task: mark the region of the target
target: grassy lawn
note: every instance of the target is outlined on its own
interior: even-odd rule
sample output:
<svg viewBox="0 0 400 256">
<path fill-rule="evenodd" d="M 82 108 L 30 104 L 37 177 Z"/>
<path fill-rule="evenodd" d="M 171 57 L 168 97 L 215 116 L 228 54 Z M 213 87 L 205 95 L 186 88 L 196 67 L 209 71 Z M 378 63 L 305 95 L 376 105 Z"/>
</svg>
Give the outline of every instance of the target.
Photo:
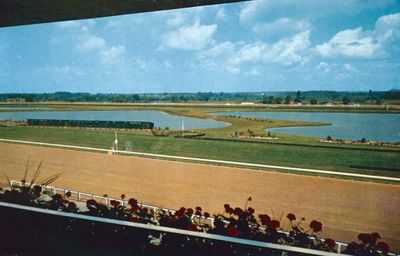
<svg viewBox="0 0 400 256">
<path fill-rule="evenodd" d="M 357 165 L 390 168 L 400 168 L 400 152 L 393 152 L 362 150 L 354 150 L 350 148 L 308 147 L 300 145 L 286 145 L 207 140 L 197 139 L 183 139 L 171 137 L 158 137 L 126 131 L 119 131 L 118 135 L 120 148 L 123 148 L 127 139 L 132 141 L 134 151 L 205 158 L 264 164 L 331 170 L 343 172 L 350 172 L 385 175 L 400 177 L 400 172 L 374 171 L 361 170 L 349 168 L 352 165 Z M 0 138 L 14 139 L 94 147 L 103 148 L 111 148 L 114 137 L 113 131 L 72 128 L 49 128 L 27 127 L 0 127 Z"/>
</svg>

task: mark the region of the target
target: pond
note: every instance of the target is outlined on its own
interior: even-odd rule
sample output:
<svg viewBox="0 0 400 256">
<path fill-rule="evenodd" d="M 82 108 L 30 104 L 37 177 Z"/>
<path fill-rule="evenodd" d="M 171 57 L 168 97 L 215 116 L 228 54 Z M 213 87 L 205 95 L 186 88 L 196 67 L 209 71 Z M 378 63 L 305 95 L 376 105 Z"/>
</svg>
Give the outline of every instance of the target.
<svg viewBox="0 0 400 256">
<path fill-rule="evenodd" d="M 273 128 L 268 130 L 278 132 L 299 135 L 322 137 L 326 137 L 329 135 L 333 138 L 349 139 L 354 140 L 364 138 L 370 141 L 376 141 L 393 142 L 400 141 L 400 114 L 387 114 L 365 113 L 343 113 L 321 112 L 221 112 L 213 114 L 220 115 L 225 115 L 248 116 L 264 118 L 291 120 L 295 120 L 331 123 L 333 125 L 326 126 L 292 127 Z"/>
<path fill-rule="evenodd" d="M 183 121 L 185 129 L 196 129 L 219 128 L 229 125 L 228 123 L 207 119 L 203 119 L 171 115 L 164 112 L 158 111 L 124 110 L 115 110 L 113 111 L 54 111 L 22 112 L 0 112 L 0 120 L 15 120 L 38 119 L 56 119 L 79 120 L 99 120 L 122 121 L 146 121 L 153 122 L 155 126 L 163 128 L 168 127 L 171 129 L 182 129 L 182 121 Z"/>
</svg>

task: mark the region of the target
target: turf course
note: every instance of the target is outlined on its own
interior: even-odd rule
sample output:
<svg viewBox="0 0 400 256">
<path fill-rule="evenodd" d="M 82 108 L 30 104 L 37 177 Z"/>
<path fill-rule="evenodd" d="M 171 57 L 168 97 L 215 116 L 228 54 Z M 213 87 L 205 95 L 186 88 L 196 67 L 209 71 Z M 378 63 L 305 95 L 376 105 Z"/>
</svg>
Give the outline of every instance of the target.
<svg viewBox="0 0 400 256">
<path fill-rule="evenodd" d="M 350 172 L 368 174 L 376 174 L 384 176 L 400 177 L 400 173 L 395 171 L 373 171 L 349 168 L 353 165 L 364 166 L 376 166 L 386 168 L 398 168 L 400 164 L 400 151 L 375 151 L 360 148 L 356 149 L 350 148 L 317 147 L 298 145 L 288 145 L 225 141 L 221 141 L 198 139 L 186 139 L 171 137 L 159 137 L 143 134 L 139 134 L 127 131 L 119 131 L 118 136 L 120 148 L 124 147 L 126 140 L 132 140 L 133 150 L 142 152 L 194 157 L 274 165 L 332 170 L 342 172 Z M 77 128 L 50 128 L 28 127 L 0 127 L 0 138 L 24 140 L 42 142 L 103 148 L 110 148 L 114 139 L 114 131 L 81 129 Z"/>
</svg>

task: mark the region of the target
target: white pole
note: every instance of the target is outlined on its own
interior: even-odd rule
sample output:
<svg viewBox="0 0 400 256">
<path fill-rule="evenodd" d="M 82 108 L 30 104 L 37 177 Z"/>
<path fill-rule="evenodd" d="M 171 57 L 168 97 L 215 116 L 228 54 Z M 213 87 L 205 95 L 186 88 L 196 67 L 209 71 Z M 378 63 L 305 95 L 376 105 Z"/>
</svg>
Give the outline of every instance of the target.
<svg viewBox="0 0 400 256">
<path fill-rule="evenodd" d="M 118 150 L 118 144 L 117 131 L 115 131 L 115 146 L 117 152 Z"/>
</svg>

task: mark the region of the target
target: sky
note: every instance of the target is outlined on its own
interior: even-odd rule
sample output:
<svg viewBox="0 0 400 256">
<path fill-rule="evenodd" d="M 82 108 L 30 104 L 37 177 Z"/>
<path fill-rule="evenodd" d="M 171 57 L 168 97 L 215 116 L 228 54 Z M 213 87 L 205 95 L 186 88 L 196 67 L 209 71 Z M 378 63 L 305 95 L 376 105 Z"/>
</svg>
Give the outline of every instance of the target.
<svg viewBox="0 0 400 256">
<path fill-rule="evenodd" d="M 247 2 L 100 18 L 4 28 L 0 28 L 0 93 L 20 92 L 32 93 L 66 91 L 100 93 L 217 92 L 243 92 L 313 90 L 360 91 L 400 89 L 400 0 L 279 0 L 257 0 Z"/>
</svg>

